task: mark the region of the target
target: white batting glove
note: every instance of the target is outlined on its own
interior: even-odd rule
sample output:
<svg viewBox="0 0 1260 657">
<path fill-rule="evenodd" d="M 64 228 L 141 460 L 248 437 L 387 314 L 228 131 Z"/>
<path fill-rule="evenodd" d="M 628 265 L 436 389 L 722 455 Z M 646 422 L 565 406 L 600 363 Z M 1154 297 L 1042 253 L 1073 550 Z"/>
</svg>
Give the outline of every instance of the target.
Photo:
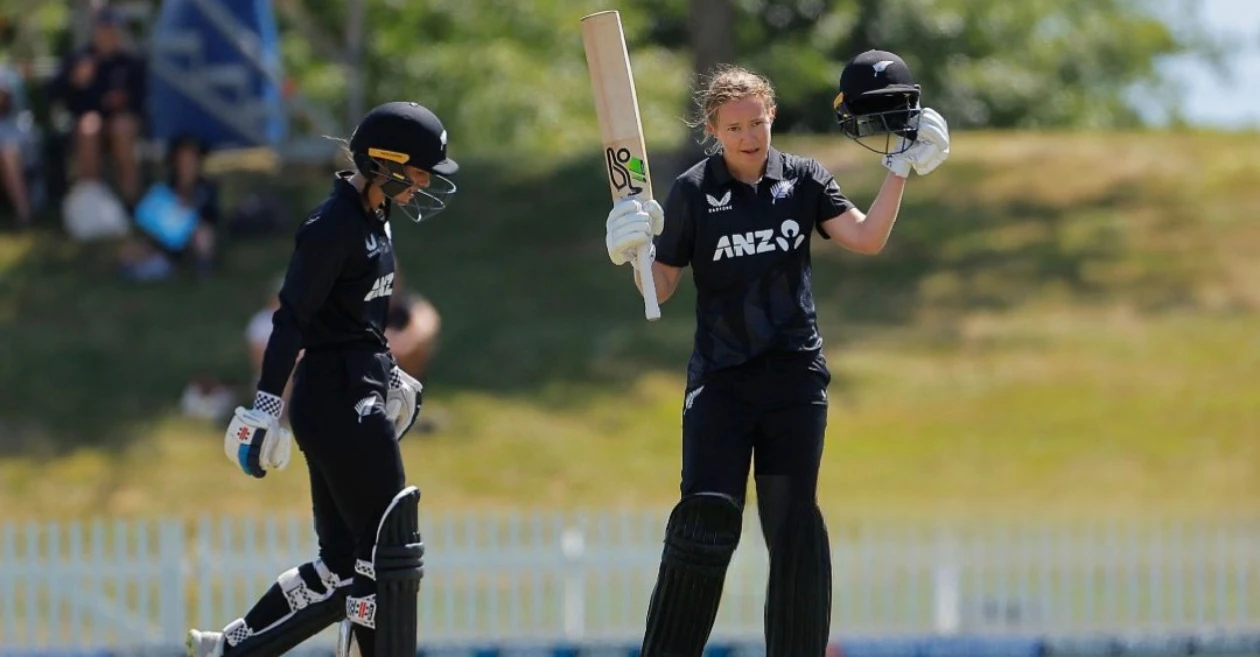
<svg viewBox="0 0 1260 657">
<path fill-rule="evenodd" d="M 396 366 L 392 369 L 390 387 L 387 393 L 385 408 L 386 415 L 394 424 L 396 440 L 400 440 L 409 430 L 413 425 L 418 417 L 422 401 L 423 385 L 418 381 L 400 368 Z"/>
<path fill-rule="evenodd" d="M 229 460 L 236 464 L 248 475 L 258 478 L 265 477 L 268 470 L 283 470 L 290 460 L 292 439 L 289 432 L 278 425 L 284 404 L 280 398 L 260 391 L 256 393 L 253 408 L 237 407 L 225 435 L 225 454 Z"/>
<path fill-rule="evenodd" d="M 921 112 L 916 140 L 907 147 L 906 139 L 899 136 L 894 154 L 885 155 L 883 163 L 893 174 L 906 179 L 912 169 L 921 176 L 931 173 L 947 159 L 950 153 L 950 139 L 947 122 L 939 113 L 930 108 L 923 108 Z"/>
<path fill-rule="evenodd" d="M 913 161 L 914 169 L 919 176 L 928 175 L 948 159 L 950 152 L 950 136 L 947 122 L 936 110 L 929 108 L 924 108 L 921 112 L 916 142 L 912 150 L 918 149 L 914 154 Z"/>
<path fill-rule="evenodd" d="M 891 172 L 895 175 L 902 178 L 908 178 L 913 167 L 913 162 L 911 158 L 911 150 L 915 147 L 911 146 L 907 147 L 907 140 L 903 137 L 899 136 L 893 149 L 893 153 L 885 154 L 883 160 L 883 165 Z"/>
<path fill-rule="evenodd" d="M 656 200 L 641 201 L 632 197 L 627 197 L 618 201 L 609 213 L 606 224 L 606 245 L 610 259 L 615 265 L 620 266 L 635 260 L 635 254 L 640 248 L 651 247 L 654 237 L 663 231 L 664 219 L 663 209 Z"/>
</svg>

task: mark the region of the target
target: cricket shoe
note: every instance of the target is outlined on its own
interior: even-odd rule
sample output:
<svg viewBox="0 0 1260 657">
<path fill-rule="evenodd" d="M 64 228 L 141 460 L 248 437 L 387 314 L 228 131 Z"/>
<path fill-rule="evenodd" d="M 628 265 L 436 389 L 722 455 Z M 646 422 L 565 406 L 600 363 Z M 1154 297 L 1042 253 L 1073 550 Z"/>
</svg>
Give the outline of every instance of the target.
<svg viewBox="0 0 1260 657">
<path fill-rule="evenodd" d="M 186 640 L 186 657 L 223 657 L 224 634 L 216 631 L 202 631 L 193 629 L 188 632 Z"/>
</svg>

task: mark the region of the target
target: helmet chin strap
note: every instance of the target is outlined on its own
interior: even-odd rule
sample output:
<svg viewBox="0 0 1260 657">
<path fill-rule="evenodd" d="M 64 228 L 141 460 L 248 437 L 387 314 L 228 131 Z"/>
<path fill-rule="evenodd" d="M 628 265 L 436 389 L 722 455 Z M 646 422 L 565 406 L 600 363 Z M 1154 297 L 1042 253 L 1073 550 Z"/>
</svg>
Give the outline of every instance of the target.
<svg viewBox="0 0 1260 657">
<path fill-rule="evenodd" d="M 382 222 L 388 219 L 391 207 L 391 199 L 384 191 L 381 186 L 374 181 L 368 179 L 360 174 L 355 174 L 362 182 L 359 191 L 360 198 L 365 211 L 375 215 Z M 374 189 L 381 193 L 382 199 L 377 203 L 372 203 L 371 193 Z"/>
<path fill-rule="evenodd" d="M 392 207 L 392 202 L 390 198 L 386 197 L 379 206 L 375 208 L 374 212 L 378 220 L 385 222 L 389 218 Z"/>
</svg>

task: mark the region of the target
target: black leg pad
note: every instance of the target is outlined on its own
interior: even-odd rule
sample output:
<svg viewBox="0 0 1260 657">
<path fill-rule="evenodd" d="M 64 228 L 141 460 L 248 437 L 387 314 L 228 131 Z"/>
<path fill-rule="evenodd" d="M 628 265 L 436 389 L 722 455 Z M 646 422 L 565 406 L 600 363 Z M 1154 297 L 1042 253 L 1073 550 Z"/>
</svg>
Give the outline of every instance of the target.
<svg viewBox="0 0 1260 657">
<path fill-rule="evenodd" d="M 418 593 L 424 572 L 423 565 L 424 548 L 418 528 L 418 504 L 421 492 L 412 485 L 396 495 L 379 526 L 373 561 L 376 586 L 376 612 L 375 657 L 415 657 L 417 649 Z"/>
<path fill-rule="evenodd" d="M 639 657 L 700 657 L 714 625 L 729 563 L 739 542 L 742 528 L 742 506 L 729 496 L 713 493 L 701 493 L 684 497 L 673 509 L 666 528 L 665 544 L 657 580 L 649 606 L 645 636 Z"/>
<path fill-rule="evenodd" d="M 764 621 L 765 626 L 767 657 L 825 657 L 830 630 L 832 570 L 828 532 L 818 507 L 813 503 L 799 503 L 791 507 L 772 542 Z"/>
</svg>

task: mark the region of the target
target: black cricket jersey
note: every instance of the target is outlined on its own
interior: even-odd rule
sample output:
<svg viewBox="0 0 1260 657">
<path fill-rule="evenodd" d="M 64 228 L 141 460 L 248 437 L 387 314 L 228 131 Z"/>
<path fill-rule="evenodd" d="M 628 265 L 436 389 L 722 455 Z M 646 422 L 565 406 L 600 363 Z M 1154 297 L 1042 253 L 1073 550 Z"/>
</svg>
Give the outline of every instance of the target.
<svg viewBox="0 0 1260 657">
<path fill-rule="evenodd" d="M 656 239 L 656 260 L 669 266 L 691 267 L 697 292 L 695 346 L 688 367 L 688 386 L 699 385 L 708 374 L 764 357 L 798 357 L 807 362 L 820 360 L 822 346 L 811 288 L 810 242 L 813 231 L 829 238 L 819 224 L 853 208 L 832 175 L 816 160 L 769 149 L 765 175 L 755 187 L 733 178 L 720 154 L 702 160 L 676 179 L 664 206 L 664 230 Z"/>
<path fill-rule="evenodd" d="M 305 349 L 309 352 L 337 349 L 359 349 L 389 351 L 384 332 L 393 286 L 395 264 L 387 208 L 380 213 L 371 213 L 364 209 L 360 193 L 349 181 L 350 172 L 338 172 L 332 191 L 297 230 L 294 248 L 279 295 L 280 306 L 273 314 L 273 330 L 265 352 L 258 390 L 280 396 L 291 373 L 299 350 Z"/>
</svg>

